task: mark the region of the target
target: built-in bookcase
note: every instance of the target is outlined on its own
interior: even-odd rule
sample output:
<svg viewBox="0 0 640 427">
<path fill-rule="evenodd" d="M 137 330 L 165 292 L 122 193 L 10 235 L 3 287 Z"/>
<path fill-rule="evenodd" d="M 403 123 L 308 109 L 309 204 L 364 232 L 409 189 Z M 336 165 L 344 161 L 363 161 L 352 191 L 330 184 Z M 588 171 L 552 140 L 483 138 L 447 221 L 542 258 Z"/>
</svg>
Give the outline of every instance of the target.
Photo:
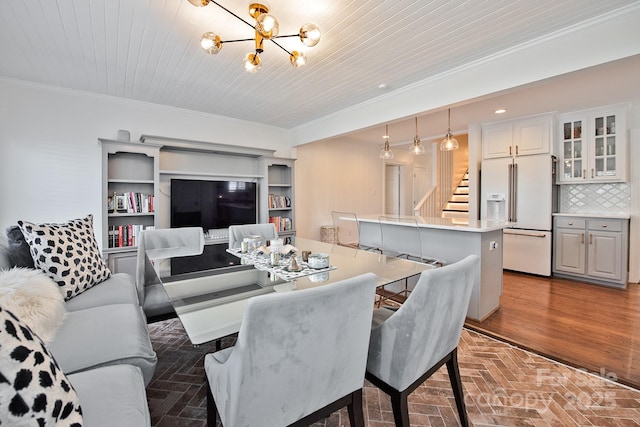
<svg viewBox="0 0 640 427">
<path fill-rule="evenodd" d="M 146 135 L 142 135 L 139 143 L 99 139 L 102 149 L 102 198 L 103 202 L 102 221 L 102 250 L 112 272 L 125 272 L 135 276 L 137 260 L 136 236 L 140 230 L 151 227 L 160 228 L 170 228 L 170 182 L 171 178 L 230 180 L 255 180 L 258 184 L 258 219 L 260 223 L 275 222 L 281 236 L 288 238 L 295 235 L 294 174 L 294 159 L 273 157 L 273 150 Z M 222 235 L 205 240 L 209 244 L 226 242 L 227 237 Z"/>
<path fill-rule="evenodd" d="M 157 227 L 159 168 L 159 145 L 123 142 L 100 139 L 103 153 L 103 188 L 102 195 L 103 205 L 102 238 L 103 253 L 113 271 L 124 271 L 135 274 L 137 251 L 137 240 L 140 230 Z"/>
<path fill-rule="evenodd" d="M 262 219 L 275 224 L 279 235 L 286 237 L 295 235 L 295 216 L 294 193 L 294 159 L 269 158 L 264 158 L 265 168 L 267 200 L 267 218 Z"/>
</svg>

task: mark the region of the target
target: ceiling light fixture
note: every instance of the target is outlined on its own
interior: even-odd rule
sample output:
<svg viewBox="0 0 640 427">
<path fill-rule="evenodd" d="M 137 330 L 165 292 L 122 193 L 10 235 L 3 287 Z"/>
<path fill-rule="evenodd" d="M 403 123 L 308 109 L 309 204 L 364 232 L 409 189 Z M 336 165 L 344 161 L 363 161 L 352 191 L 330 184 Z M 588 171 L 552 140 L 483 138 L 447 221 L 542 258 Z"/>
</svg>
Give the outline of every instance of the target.
<svg viewBox="0 0 640 427">
<path fill-rule="evenodd" d="M 421 143 L 420 139 L 418 135 L 418 119 L 416 115 L 415 120 L 415 124 L 416 134 L 414 138 L 412 146 L 410 148 L 410 153 L 414 154 L 415 155 L 421 155 L 425 154 L 425 149 L 423 145 L 421 145 Z"/>
<path fill-rule="evenodd" d="M 211 2 L 255 30 L 254 38 L 227 40 L 222 40 L 220 36 L 212 32 L 203 33 L 200 43 L 202 48 L 209 54 L 216 54 L 220 52 L 224 43 L 255 41 L 255 51 L 247 54 L 243 61 L 246 70 L 251 73 L 257 72 L 261 67 L 261 60 L 260 55 L 264 49 L 263 44 L 265 39 L 269 40 L 288 54 L 293 67 L 297 68 L 306 64 L 307 58 L 303 51 L 289 51 L 274 40 L 278 38 L 298 37 L 305 46 L 312 47 L 318 44 L 320 39 L 320 30 L 315 24 L 309 23 L 302 25 L 298 34 L 286 35 L 279 35 L 279 23 L 275 16 L 270 14 L 268 7 L 260 3 L 250 3 L 249 8 L 249 15 L 255 19 L 255 24 L 250 23 L 214 0 L 187 0 L 191 4 L 198 7 L 206 6 Z"/>
<path fill-rule="evenodd" d="M 442 140 L 440 144 L 440 151 L 449 151 L 458 149 L 459 147 L 458 141 L 454 138 L 451 131 L 450 116 L 450 109 L 448 109 L 448 130 L 444 140 Z"/>
<path fill-rule="evenodd" d="M 384 125 L 386 126 L 386 132 L 384 136 L 383 135 L 383 139 L 385 139 L 384 147 L 380 150 L 379 157 L 381 159 L 387 160 L 392 159 L 393 159 L 393 153 L 390 148 L 389 143 L 389 138 L 388 125 Z"/>
<path fill-rule="evenodd" d="M 506 112 L 508 110 L 501 108 L 494 110 L 495 115 L 496 114 L 502 114 Z"/>
</svg>

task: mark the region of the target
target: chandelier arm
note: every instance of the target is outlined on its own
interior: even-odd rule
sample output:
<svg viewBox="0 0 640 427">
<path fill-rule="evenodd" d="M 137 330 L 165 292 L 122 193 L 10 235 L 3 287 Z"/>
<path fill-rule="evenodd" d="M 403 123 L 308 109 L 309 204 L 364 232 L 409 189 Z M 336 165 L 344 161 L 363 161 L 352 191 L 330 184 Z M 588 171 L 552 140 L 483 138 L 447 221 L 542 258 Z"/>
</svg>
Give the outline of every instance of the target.
<svg viewBox="0 0 640 427">
<path fill-rule="evenodd" d="M 274 44 L 291 56 L 293 54 L 290 52 L 274 40 L 272 38 L 268 40 L 274 43 Z"/>
<path fill-rule="evenodd" d="M 213 3 L 230 14 L 238 19 L 243 22 L 250 27 L 255 29 L 253 25 L 235 13 L 220 4 L 214 0 L 210 0 L 211 3 Z"/>
<path fill-rule="evenodd" d="M 253 38 L 248 38 L 246 39 L 225 40 L 221 40 L 221 43 L 228 43 L 239 42 L 252 41 L 256 40 Z"/>
</svg>

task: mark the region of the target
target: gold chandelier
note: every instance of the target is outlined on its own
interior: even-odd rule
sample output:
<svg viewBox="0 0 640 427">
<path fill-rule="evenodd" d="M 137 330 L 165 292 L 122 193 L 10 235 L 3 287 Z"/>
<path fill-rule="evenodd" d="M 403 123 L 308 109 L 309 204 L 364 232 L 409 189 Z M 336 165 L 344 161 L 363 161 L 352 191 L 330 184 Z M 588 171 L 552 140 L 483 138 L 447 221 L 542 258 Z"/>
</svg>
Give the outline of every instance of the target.
<svg viewBox="0 0 640 427">
<path fill-rule="evenodd" d="M 220 52 L 224 43 L 255 41 L 255 50 L 247 54 L 243 60 L 245 69 L 251 73 L 257 72 L 261 67 L 260 55 L 263 51 L 264 39 L 269 40 L 288 54 L 293 67 L 297 68 L 306 64 L 307 59 L 304 52 L 294 51 L 290 52 L 277 42 L 277 38 L 299 37 L 304 45 L 310 47 L 317 45 L 320 39 L 320 30 L 315 24 L 309 23 L 302 25 L 298 34 L 284 35 L 279 35 L 279 23 L 275 16 L 269 13 L 268 7 L 260 3 L 250 3 L 249 8 L 249 15 L 255 19 L 255 24 L 250 23 L 214 0 L 188 0 L 190 4 L 199 7 L 206 6 L 211 2 L 255 30 L 254 38 L 230 40 L 222 40 L 220 36 L 212 32 L 203 33 L 200 43 L 202 48 L 209 54 L 216 54 Z"/>
</svg>

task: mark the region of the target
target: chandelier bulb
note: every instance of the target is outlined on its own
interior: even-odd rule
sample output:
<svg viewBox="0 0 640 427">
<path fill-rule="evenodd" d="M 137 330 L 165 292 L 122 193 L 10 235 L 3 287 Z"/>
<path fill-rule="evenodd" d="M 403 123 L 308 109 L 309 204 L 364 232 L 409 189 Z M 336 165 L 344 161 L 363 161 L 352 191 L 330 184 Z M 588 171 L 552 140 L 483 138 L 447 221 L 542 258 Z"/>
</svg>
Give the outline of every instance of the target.
<svg viewBox="0 0 640 427">
<path fill-rule="evenodd" d="M 253 74 L 257 72 L 261 67 L 261 60 L 258 53 L 248 53 L 245 57 L 243 61 L 244 66 L 246 71 Z"/>
<path fill-rule="evenodd" d="M 256 19 L 256 24 L 255 28 L 264 38 L 269 39 L 276 37 L 279 33 L 279 25 L 278 21 L 275 16 L 267 13 L 261 13 Z"/>
<path fill-rule="evenodd" d="M 212 32 L 207 32 L 202 35 L 200 43 L 203 50 L 210 54 L 215 54 L 219 53 L 222 48 L 222 42 L 220 36 Z"/>
<path fill-rule="evenodd" d="M 298 68 L 305 65 L 307 61 L 307 58 L 304 52 L 293 51 L 290 57 L 290 61 L 292 65 L 294 68 Z"/>
<path fill-rule="evenodd" d="M 319 43 L 321 35 L 319 28 L 315 24 L 311 23 L 306 23 L 300 28 L 299 35 L 301 42 L 306 46 L 311 47 L 315 46 Z"/>
</svg>

